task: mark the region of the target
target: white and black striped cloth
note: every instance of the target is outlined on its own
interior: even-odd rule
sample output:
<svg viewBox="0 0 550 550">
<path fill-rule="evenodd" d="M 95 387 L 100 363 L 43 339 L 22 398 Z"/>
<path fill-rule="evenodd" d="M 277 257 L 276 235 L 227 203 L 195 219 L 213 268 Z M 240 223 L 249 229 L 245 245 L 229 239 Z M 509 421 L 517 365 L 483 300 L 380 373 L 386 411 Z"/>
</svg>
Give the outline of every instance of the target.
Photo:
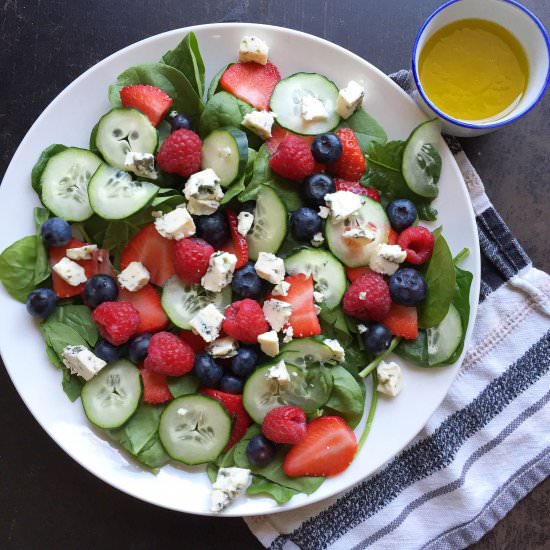
<svg viewBox="0 0 550 550">
<path fill-rule="evenodd" d="M 487 198 L 481 181 L 456 140 L 448 141 L 465 179 L 476 214 L 482 257 L 482 278 L 480 302 L 470 347 L 455 381 L 442 404 L 422 431 L 407 448 L 378 472 L 343 495 L 297 510 L 270 515 L 246 518 L 248 526 L 264 546 L 273 549 L 333 550 L 388 549 L 457 549 L 467 547 L 482 537 L 521 499 L 550 474 L 550 277 L 532 266 L 529 258 Z M 406 89 L 407 72 L 402 71 L 391 77 Z"/>
</svg>

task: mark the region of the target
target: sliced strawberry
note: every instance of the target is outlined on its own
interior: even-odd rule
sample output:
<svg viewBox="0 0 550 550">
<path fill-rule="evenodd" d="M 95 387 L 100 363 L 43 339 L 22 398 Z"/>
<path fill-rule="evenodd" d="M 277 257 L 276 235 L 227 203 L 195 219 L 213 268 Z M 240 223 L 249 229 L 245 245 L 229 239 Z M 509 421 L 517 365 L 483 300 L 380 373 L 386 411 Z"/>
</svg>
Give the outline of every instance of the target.
<svg viewBox="0 0 550 550">
<path fill-rule="evenodd" d="M 366 266 L 354 268 L 346 267 L 345 268 L 346 275 L 349 281 L 353 283 L 357 279 L 363 275 L 367 273 L 372 273 L 372 270 Z"/>
<path fill-rule="evenodd" d="M 201 389 L 200 392 L 209 396 L 219 401 L 227 410 L 232 420 L 232 430 L 230 440 L 225 449 L 226 452 L 229 449 L 243 437 L 251 423 L 251 419 L 245 410 L 242 404 L 242 395 L 232 394 L 212 389 Z"/>
<path fill-rule="evenodd" d="M 150 332 L 156 332 L 164 329 L 168 323 L 168 319 L 161 305 L 160 297 L 153 285 L 148 285 L 136 292 L 131 292 L 125 289 L 121 288 L 119 292 L 118 300 L 129 302 L 137 309 L 140 315 L 140 322 L 137 333 Z"/>
<path fill-rule="evenodd" d="M 342 472 L 349 466 L 353 459 L 358 447 L 355 434 L 341 417 L 333 416 L 325 416 L 317 419 L 308 424 L 306 437 L 290 449 L 283 462 L 283 471 L 290 477 L 302 476 L 331 476 Z"/>
<path fill-rule="evenodd" d="M 399 235 L 393 228 L 390 228 L 388 236 L 388 244 L 393 245 L 397 244 L 398 239 Z"/>
<path fill-rule="evenodd" d="M 381 201 L 380 195 L 377 190 L 372 187 L 363 186 L 362 184 L 357 181 L 347 181 L 343 179 L 339 178 L 335 178 L 335 185 L 337 191 L 349 191 L 358 194 L 366 196 L 377 202 Z"/>
<path fill-rule="evenodd" d="M 237 258 L 236 269 L 243 267 L 248 261 L 248 245 L 246 237 L 245 237 L 238 232 L 238 219 L 237 215 L 234 211 L 227 209 L 226 214 L 231 234 L 231 241 L 225 244 L 222 248 L 223 251 L 234 254 Z"/>
<path fill-rule="evenodd" d="M 156 373 L 144 368 L 140 372 L 143 383 L 143 396 L 142 398 L 144 402 L 154 404 L 163 403 L 172 399 L 173 397 L 168 387 L 166 375 Z"/>
<path fill-rule="evenodd" d="M 303 140 L 309 145 L 312 143 L 314 136 L 300 136 L 278 126 L 272 129 L 272 137 L 265 141 L 266 147 L 270 155 L 273 155 L 277 149 L 281 141 L 286 137 L 290 135 L 293 135 Z"/>
<path fill-rule="evenodd" d="M 162 286 L 168 278 L 175 274 L 174 259 L 174 241 L 165 238 L 160 235 L 153 224 L 149 224 L 140 230 L 130 241 L 122 253 L 120 262 L 122 270 L 126 267 L 133 261 L 141 262 L 148 270 L 151 276 L 151 282 L 158 286 Z"/>
<path fill-rule="evenodd" d="M 125 107 L 130 107 L 138 109 L 148 117 L 151 123 L 156 127 L 166 115 L 173 102 L 166 92 L 154 86 L 141 84 L 124 86 L 120 91 L 121 104 Z"/>
<path fill-rule="evenodd" d="M 202 337 L 196 334 L 189 330 L 181 330 L 177 335 L 188 344 L 189 344 L 195 353 L 200 353 L 204 351 L 206 347 L 206 342 L 202 338 Z"/>
<path fill-rule="evenodd" d="M 236 63 L 229 66 L 222 76 L 220 81 L 220 85 L 222 89 L 253 106 L 259 110 L 267 110 L 272 92 L 277 82 L 281 79 L 280 74 L 276 66 L 269 62 L 265 65 L 261 65 L 253 62 L 247 63 Z"/>
<path fill-rule="evenodd" d="M 394 336 L 398 336 L 407 339 L 416 339 L 418 335 L 418 326 L 417 311 L 416 307 L 411 307 L 392 303 L 389 312 L 382 322 L 387 326 Z"/>
</svg>

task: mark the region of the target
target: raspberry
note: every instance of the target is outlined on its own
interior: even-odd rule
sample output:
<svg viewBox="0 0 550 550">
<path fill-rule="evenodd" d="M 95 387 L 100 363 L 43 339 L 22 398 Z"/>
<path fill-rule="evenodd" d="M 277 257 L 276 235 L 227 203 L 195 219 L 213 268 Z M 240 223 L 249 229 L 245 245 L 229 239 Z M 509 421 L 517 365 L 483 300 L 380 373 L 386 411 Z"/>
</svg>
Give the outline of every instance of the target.
<svg viewBox="0 0 550 550">
<path fill-rule="evenodd" d="M 358 194 L 367 196 L 371 199 L 377 202 L 380 202 L 380 195 L 376 189 L 369 187 L 364 186 L 358 182 L 352 181 L 347 181 L 336 177 L 335 181 L 336 191 L 350 191 Z"/>
<path fill-rule="evenodd" d="M 175 242 L 174 264 L 176 273 L 183 282 L 190 284 L 196 284 L 200 283 L 202 276 L 206 273 L 209 263 L 209 258 L 214 252 L 214 248 L 207 242 L 199 238 L 185 238 Z"/>
<path fill-rule="evenodd" d="M 350 286 L 344 295 L 343 306 L 345 313 L 365 321 L 382 321 L 389 311 L 391 306 L 391 299 L 388 285 L 382 276 L 376 273 L 367 273 L 355 280 Z"/>
<path fill-rule="evenodd" d="M 262 309 L 258 303 L 251 299 L 245 299 L 233 303 L 227 307 L 224 314 L 225 318 L 222 325 L 223 331 L 228 335 L 244 343 L 251 344 L 255 344 L 259 335 L 269 331 L 269 326 L 264 316 Z"/>
<path fill-rule="evenodd" d="M 117 302 L 104 302 L 97 307 L 93 312 L 92 317 L 102 337 L 112 344 L 116 346 L 126 343 L 137 331 L 140 323 L 140 315 L 137 309 L 131 303 L 123 301 Z"/>
<path fill-rule="evenodd" d="M 407 256 L 406 261 L 411 264 L 416 265 L 424 264 L 432 255 L 434 244 L 434 238 L 432 234 L 427 228 L 420 226 L 411 226 L 403 231 L 398 238 L 397 243 L 401 248 L 407 252 Z"/>
<path fill-rule="evenodd" d="M 289 135 L 281 141 L 276 151 L 270 159 L 269 165 L 272 170 L 281 176 L 285 178 L 298 181 L 303 179 L 314 172 L 316 167 L 316 163 L 311 151 L 310 146 L 303 140 L 293 135 Z"/>
<path fill-rule="evenodd" d="M 276 443 L 288 444 L 295 445 L 304 438 L 306 434 L 306 416 L 303 410 L 295 406 L 282 406 L 274 409 L 267 413 L 262 424 L 262 431 L 265 437 Z"/>
<path fill-rule="evenodd" d="M 144 362 L 144 367 L 155 373 L 162 374 L 169 376 L 179 376 L 187 373 L 192 370 L 194 361 L 194 353 L 191 347 L 186 343 L 173 334 L 168 332 L 159 332 L 151 337 L 147 356 Z"/>
<path fill-rule="evenodd" d="M 343 149 L 341 154 L 337 161 L 329 165 L 329 171 L 334 174 L 345 180 L 352 181 L 358 181 L 366 169 L 366 162 L 362 151 L 352 129 L 348 128 L 341 128 L 336 133 L 341 140 Z"/>
<path fill-rule="evenodd" d="M 180 129 L 169 135 L 160 147 L 156 160 L 159 167 L 165 172 L 178 174 L 183 177 L 187 177 L 200 170 L 201 164 L 201 152 L 202 144 L 198 135 L 190 130 L 184 129 Z"/>
</svg>

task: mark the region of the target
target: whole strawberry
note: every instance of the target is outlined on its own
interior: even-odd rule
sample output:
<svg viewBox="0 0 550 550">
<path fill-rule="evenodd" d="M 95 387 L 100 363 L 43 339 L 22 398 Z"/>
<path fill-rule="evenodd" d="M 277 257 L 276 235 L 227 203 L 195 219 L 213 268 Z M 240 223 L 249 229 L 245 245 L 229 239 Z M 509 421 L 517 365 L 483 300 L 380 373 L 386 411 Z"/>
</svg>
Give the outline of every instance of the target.
<svg viewBox="0 0 550 550">
<path fill-rule="evenodd" d="M 387 283 L 381 275 L 377 273 L 366 273 L 354 281 L 350 286 L 346 292 L 343 299 L 343 308 L 345 313 L 349 315 L 365 321 L 381 321 L 385 318 L 389 311 L 391 306 L 391 300 L 389 288 Z"/>
<path fill-rule="evenodd" d="M 185 238 L 175 242 L 174 264 L 177 276 L 184 282 L 190 284 L 198 284 L 206 273 L 209 263 L 210 256 L 214 253 L 214 248 L 207 242 L 199 238 Z"/>
<path fill-rule="evenodd" d="M 316 163 L 311 151 L 310 146 L 303 140 L 293 135 L 289 135 L 282 140 L 270 160 L 269 165 L 272 170 L 279 175 L 285 178 L 298 181 L 302 180 L 307 176 L 313 173 L 316 168 Z"/>
<path fill-rule="evenodd" d="M 276 443 L 288 444 L 295 445 L 306 436 L 306 416 L 303 410 L 296 406 L 282 406 L 269 411 L 262 422 L 262 431 L 266 438 Z"/>
<path fill-rule="evenodd" d="M 156 158 L 158 166 L 165 172 L 177 174 L 183 177 L 187 177 L 194 173 L 199 171 L 201 166 L 201 150 L 202 144 L 198 135 L 193 131 L 186 129 L 179 129 L 168 136 L 161 146 Z"/>
<path fill-rule="evenodd" d="M 331 173 L 345 180 L 352 181 L 359 181 L 366 168 L 366 161 L 353 130 L 349 128 L 341 128 L 336 132 L 342 143 L 342 153 L 336 162 L 330 164 L 328 168 Z"/>
<path fill-rule="evenodd" d="M 116 346 L 124 344 L 137 332 L 140 322 L 140 315 L 136 308 L 129 302 L 120 301 L 118 302 L 104 302 L 95 309 L 92 314 L 92 318 L 97 326 L 102 337 L 112 344 Z"/>
<path fill-rule="evenodd" d="M 173 334 L 168 332 L 160 332 L 152 336 L 149 344 L 147 357 L 145 358 L 144 367 L 155 373 L 162 374 L 169 376 L 180 376 L 187 373 L 192 370 L 195 355 L 190 345 Z"/>
<path fill-rule="evenodd" d="M 246 299 L 232 303 L 224 312 L 225 318 L 222 325 L 223 330 L 227 335 L 232 337 L 241 342 L 249 344 L 255 344 L 259 335 L 268 331 L 269 326 L 264 316 L 262 309 L 258 303 L 251 299 Z"/>
</svg>

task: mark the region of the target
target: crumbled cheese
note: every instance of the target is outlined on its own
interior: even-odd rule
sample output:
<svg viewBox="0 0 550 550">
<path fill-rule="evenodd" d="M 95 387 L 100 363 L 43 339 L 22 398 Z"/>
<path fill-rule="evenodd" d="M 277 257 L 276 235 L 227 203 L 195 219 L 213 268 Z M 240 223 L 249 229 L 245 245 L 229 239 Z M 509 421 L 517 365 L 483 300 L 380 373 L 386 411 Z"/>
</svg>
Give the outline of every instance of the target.
<svg viewBox="0 0 550 550">
<path fill-rule="evenodd" d="M 406 257 L 406 251 L 402 250 L 398 245 L 378 244 L 369 260 L 369 268 L 378 273 L 385 275 L 393 275 L 399 267 L 399 264 L 405 261 Z"/>
<path fill-rule="evenodd" d="M 148 284 L 150 279 L 150 274 L 146 267 L 141 262 L 133 261 L 118 275 L 118 281 L 121 287 L 133 292 L 140 290 Z"/>
<path fill-rule="evenodd" d="M 189 324 L 194 332 L 202 337 L 204 341 L 209 343 L 212 342 L 218 338 L 224 317 L 213 304 L 210 304 L 199 311 L 191 320 Z"/>
<path fill-rule="evenodd" d="M 324 198 L 330 211 L 332 221 L 339 222 L 350 216 L 360 210 L 363 205 L 363 198 L 359 195 L 349 191 L 336 191 L 335 193 L 327 194 Z"/>
<path fill-rule="evenodd" d="M 154 155 L 150 153 L 142 153 L 131 151 L 126 153 L 124 161 L 125 170 L 132 172 L 138 176 L 150 179 L 157 179 L 158 175 L 154 165 Z"/>
<path fill-rule="evenodd" d="M 237 341 L 230 337 L 223 337 L 217 339 L 211 343 L 207 345 L 206 350 L 211 356 L 218 358 L 229 358 L 233 357 L 237 355 L 239 346 Z"/>
<path fill-rule="evenodd" d="M 237 258 L 234 254 L 221 251 L 217 251 L 210 256 L 209 263 L 206 274 L 201 278 L 201 285 L 207 290 L 214 292 L 219 292 L 229 284 L 231 283 L 237 262 Z"/>
<path fill-rule="evenodd" d="M 211 512 L 219 512 L 227 506 L 238 496 L 244 492 L 250 483 L 252 478 L 250 469 L 234 467 L 223 467 L 218 470 L 217 477 L 212 486 L 211 501 Z"/>
<path fill-rule="evenodd" d="M 375 239 L 377 234 L 375 230 L 373 230 L 368 227 L 354 227 L 345 230 L 342 235 L 343 237 L 357 239 L 366 239 L 372 241 Z"/>
<path fill-rule="evenodd" d="M 318 303 L 322 303 L 324 299 L 324 297 L 323 293 L 316 291 L 314 291 L 313 294 L 314 302 Z"/>
<path fill-rule="evenodd" d="M 181 416 L 185 416 L 188 412 L 188 410 L 182 407 L 181 407 L 176 410 L 177 414 Z"/>
<path fill-rule="evenodd" d="M 93 255 L 98 249 L 97 245 L 93 244 L 89 244 L 81 247 L 71 248 L 66 249 L 66 255 L 69 259 L 74 260 L 87 260 L 92 259 Z"/>
<path fill-rule="evenodd" d="M 343 362 L 345 359 L 345 351 L 342 347 L 338 340 L 334 339 L 326 339 L 322 342 L 330 348 L 336 361 L 339 362 Z"/>
<path fill-rule="evenodd" d="M 72 286 L 78 286 L 87 281 L 87 279 L 84 268 L 75 262 L 66 257 L 64 257 L 52 267 L 52 270 L 68 284 Z"/>
<path fill-rule="evenodd" d="M 285 273 L 285 268 L 283 259 L 280 258 L 271 253 L 264 252 L 260 252 L 258 259 L 255 264 L 255 269 L 258 276 L 274 284 L 277 284 L 283 281 Z"/>
<path fill-rule="evenodd" d="M 319 217 L 323 219 L 327 219 L 330 213 L 330 209 L 328 207 L 324 206 L 320 206 L 318 212 Z"/>
<path fill-rule="evenodd" d="M 261 110 L 263 111 L 254 110 L 246 114 L 241 122 L 242 126 L 247 128 L 263 139 L 269 139 L 272 135 L 272 127 L 276 118 L 276 114 L 270 111 Z"/>
<path fill-rule="evenodd" d="M 321 307 L 319 305 L 315 304 L 314 305 L 314 310 L 317 316 L 318 315 L 321 313 Z"/>
<path fill-rule="evenodd" d="M 318 233 L 315 233 L 311 241 L 312 246 L 316 247 L 320 247 L 324 242 L 325 240 L 323 234 L 320 232 L 316 232 Z"/>
<path fill-rule="evenodd" d="M 160 235 L 168 239 L 178 240 L 189 237 L 195 234 L 196 228 L 193 220 L 187 209 L 183 206 L 178 206 L 178 207 L 154 220 L 155 227 Z"/>
<path fill-rule="evenodd" d="M 264 302 L 262 309 L 265 317 L 272 329 L 278 332 L 284 327 L 291 317 L 292 311 L 292 307 L 290 303 L 275 299 L 269 299 Z"/>
<path fill-rule="evenodd" d="M 293 338 L 293 327 L 289 324 L 283 331 L 284 337 L 283 339 L 283 343 L 289 343 Z"/>
<path fill-rule="evenodd" d="M 336 105 L 336 111 L 342 118 L 347 119 L 361 106 L 364 96 L 365 91 L 363 86 L 353 80 L 350 80 L 345 88 L 339 90 Z"/>
<path fill-rule="evenodd" d="M 80 376 L 87 381 L 94 377 L 107 363 L 98 357 L 87 348 L 84 346 L 66 346 L 63 351 L 62 358 L 63 363 L 72 373 Z"/>
<path fill-rule="evenodd" d="M 198 216 L 204 216 L 212 214 L 217 211 L 220 205 L 220 202 L 214 200 L 202 199 L 191 198 L 187 203 L 187 208 L 190 214 Z"/>
<path fill-rule="evenodd" d="M 290 381 L 290 376 L 288 371 L 284 360 L 281 360 L 273 366 L 268 369 L 266 373 L 266 378 L 270 380 L 276 381 L 279 385 L 287 385 Z"/>
<path fill-rule="evenodd" d="M 281 281 L 281 282 L 274 286 L 271 293 L 274 296 L 288 296 L 288 292 L 290 288 L 291 284 L 285 281 Z"/>
<path fill-rule="evenodd" d="M 359 299 L 362 300 L 366 300 L 367 296 L 367 293 L 363 291 L 359 293 Z"/>
<path fill-rule="evenodd" d="M 366 325 L 362 324 L 358 324 L 357 327 L 357 331 L 358 329 L 359 334 L 363 334 L 363 333 L 367 332 L 368 329 Z"/>
<path fill-rule="evenodd" d="M 378 381 L 377 390 L 381 393 L 394 397 L 398 395 L 402 389 L 403 385 L 403 381 L 400 366 L 394 362 L 389 362 L 382 361 L 377 368 Z"/>
<path fill-rule="evenodd" d="M 238 220 L 237 230 L 242 236 L 246 236 L 249 232 L 254 222 L 254 215 L 249 212 L 243 211 L 239 213 L 237 218 Z"/>
<path fill-rule="evenodd" d="M 325 121 L 328 117 L 328 113 L 322 101 L 312 95 L 303 95 L 301 101 L 301 115 L 304 121 L 310 122 L 315 121 Z"/>
<path fill-rule="evenodd" d="M 268 59 L 268 53 L 269 49 L 267 44 L 261 39 L 255 36 L 247 35 L 242 38 L 240 43 L 238 59 L 240 63 L 255 62 L 265 66 Z"/>
<path fill-rule="evenodd" d="M 271 357 L 276 356 L 279 352 L 279 342 L 277 332 L 272 330 L 258 336 L 257 341 L 260 346 L 261 351 L 267 355 Z"/>
<path fill-rule="evenodd" d="M 213 213 L 217 210 L 224 195 L 219 183 L 220 179 L 212 169 L 208 168 L 190 176 L 185 185 L 183 192 L 187 200 L 187 208 L 190 213 L 196 215 L 208 215 Z"/>
</svg>

